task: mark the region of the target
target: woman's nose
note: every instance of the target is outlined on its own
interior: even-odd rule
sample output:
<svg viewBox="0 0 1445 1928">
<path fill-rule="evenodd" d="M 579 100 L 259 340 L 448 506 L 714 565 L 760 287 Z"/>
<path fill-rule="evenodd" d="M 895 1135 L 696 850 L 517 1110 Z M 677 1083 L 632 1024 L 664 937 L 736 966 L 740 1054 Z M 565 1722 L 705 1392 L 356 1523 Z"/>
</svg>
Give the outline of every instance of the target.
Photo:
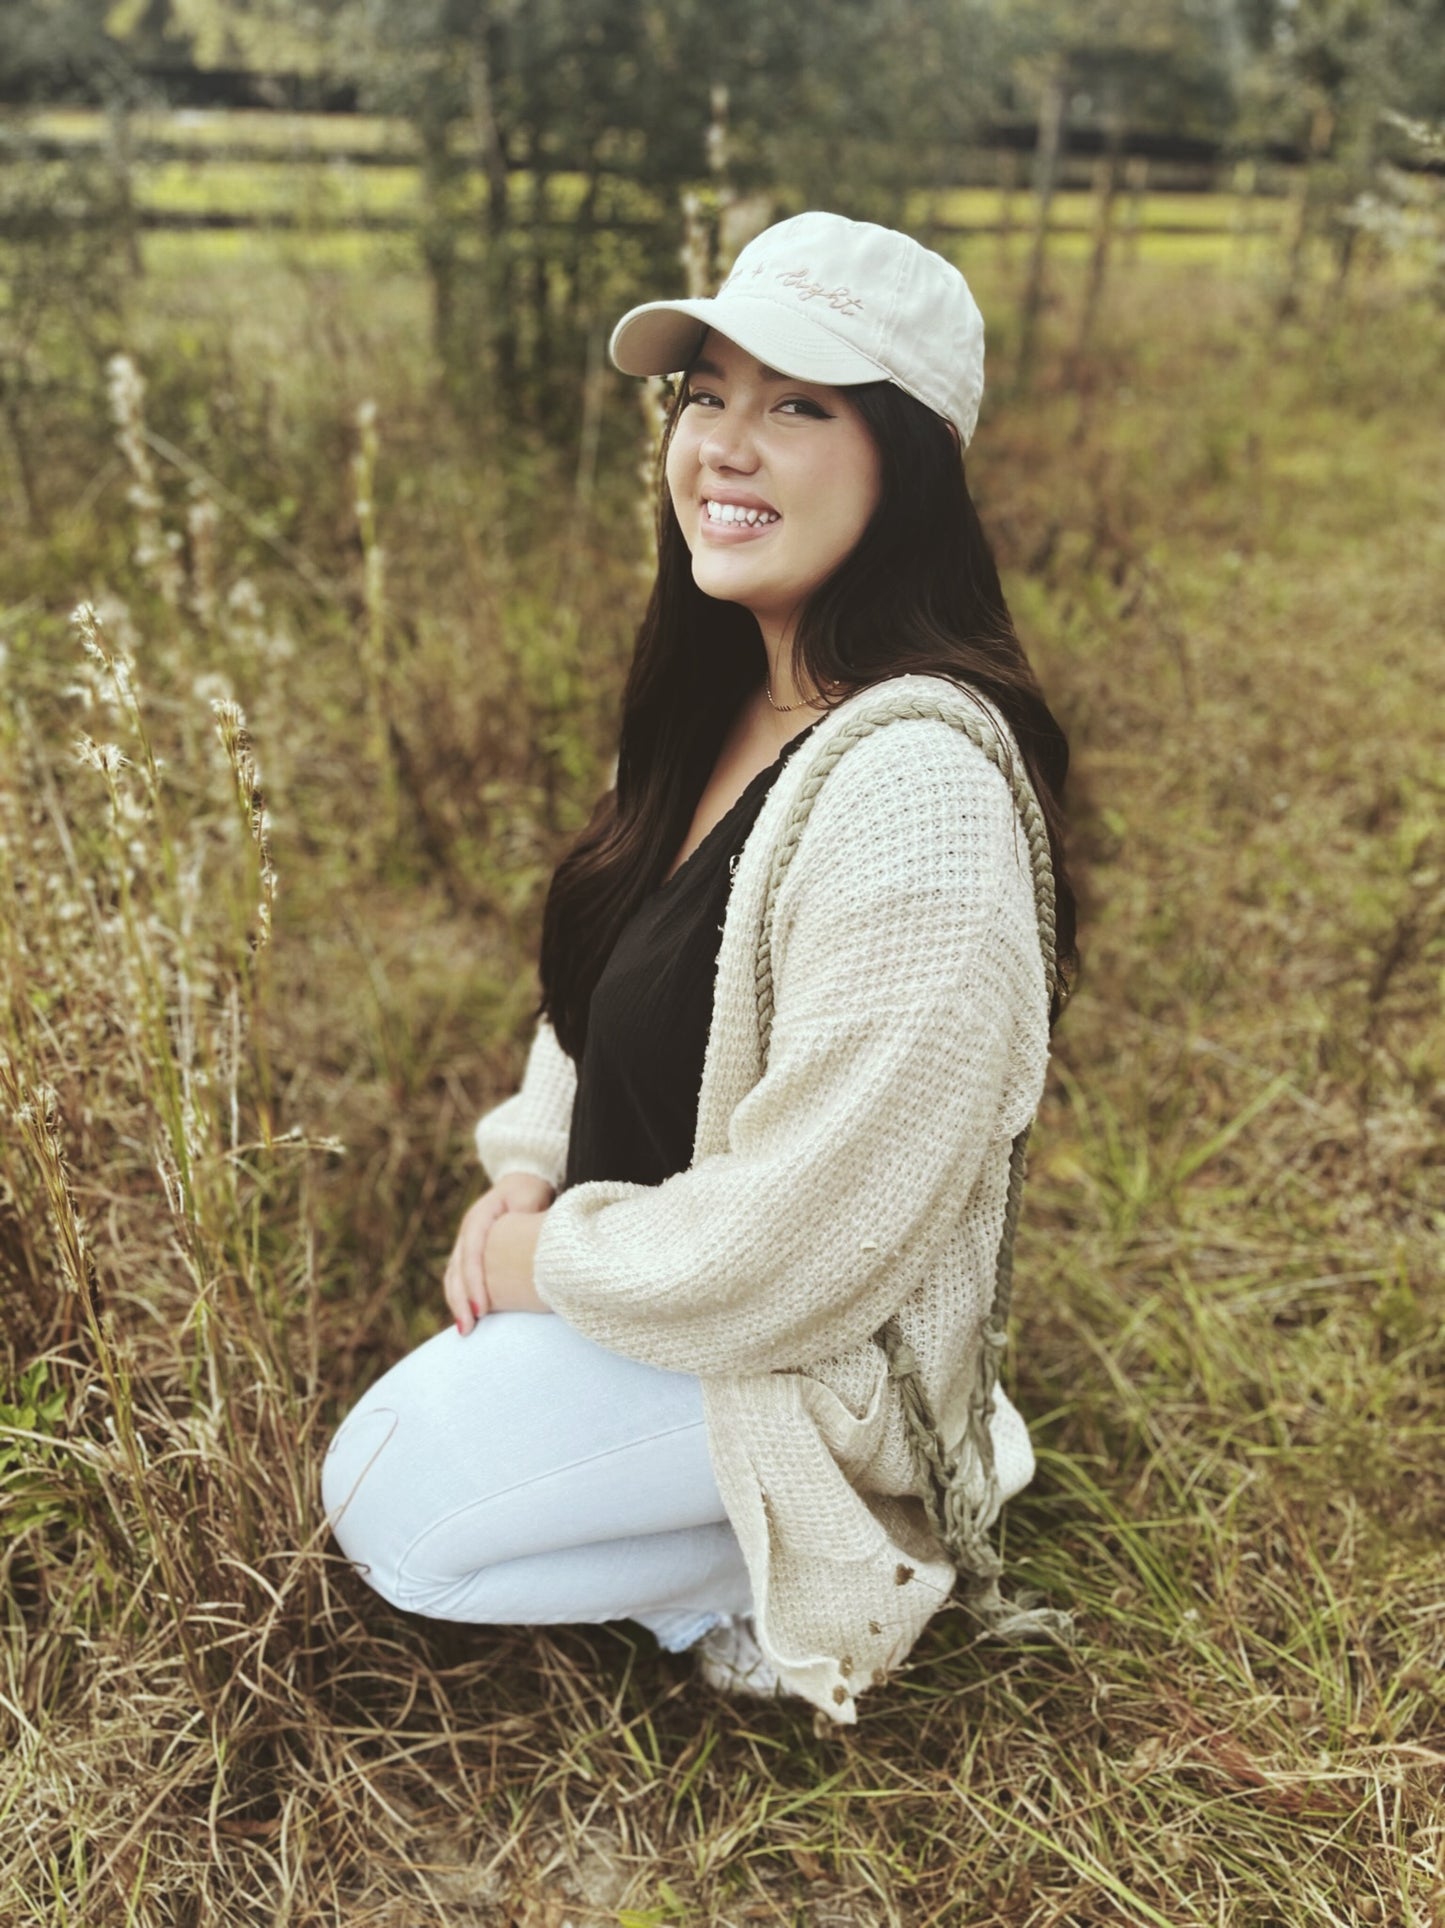
<svg viewBox="0 0 1445 1928">
<path fill-rule="evenodd" d="M 732 410 L 717 414 L 700 446 L 699 455 L 704 465 L 712 469 L 750 472 L 757 464 L 756 448 L 750 428 L 738 412 Z"/>
</svg>

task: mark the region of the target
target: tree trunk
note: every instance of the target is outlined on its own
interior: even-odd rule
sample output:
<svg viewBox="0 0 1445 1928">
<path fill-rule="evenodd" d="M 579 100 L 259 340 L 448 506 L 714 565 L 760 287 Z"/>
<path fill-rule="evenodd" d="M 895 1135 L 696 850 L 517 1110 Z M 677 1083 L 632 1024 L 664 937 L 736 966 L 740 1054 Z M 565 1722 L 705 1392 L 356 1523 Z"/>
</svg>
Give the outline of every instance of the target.
<svg viewBox="0 0 1445 1928">
<path fill-rule="evenodd" d="M 705 135 L 704 156 L 713 185 L 712 207 L 705 196 L 693 188 L 683 187 L 680 196 L 683 238 L 680 256 L 688 298 L 711 297 L 718 285 L 718 236 L 721 214 L 730 203 L 728 133 L 728 88 L 715 83 L 710 90 L 710 119 Z"/>
<path fill-rule="evenodd" d="M 417 125 L 422 151 L 423 215 L 420 230 L 420 246 L 431 289 L 433 350 L 442 369 L 450 368 L 456 325 L 456 233 L 451 204 L 453 164 L 448 147 L 448 130 L 445 115 L 428 99 Z"/>
<path fill-rule="evenodd" d="M 607 382 L 606 331 L 592 326 L 587 339 L 581 391 L 580 426 L 569 529 L 569 537 L 558 582 L 557 607 L 571 611 L 586 556 Z M 650 503 L 653 493 L 650 480 L 642 498 Z"/>
<path fill-rule="evenodd" d="M 1289 227 L 1288 249 L 1283 283 L 1276 307 L 1276 325 L 1282 324 L 1297 314 L 1300 306 L 1300 290 L 1311 223 L 1315 178 L 1320 163 L 1329 148 L 1334 126 L 1334 114 L 1328 103 L 1320 102 L 1312 117 L 1306 162 L 1297 179 Z"/>
<path fill-rule="evenodd" d="M 1035 215 L 1034 231 L 1022 303 L 1018 375 L 1019 384 L 1026 384 L 1031 375 L 1037 344 L 1037 330 L 1044 299 L 1047 243 L 1051 210 L 1063 142 L 1070 73 L 1066 61 L 1056 64 L 1044 87 L 1040 108 L 1034 175 Z"/>
<path fill-rule="evenodd" d="M 712 272 L 713 243 L 708 213 L 697 190 L 684 187 L 681 197 L 683 233 L 681 257 L 686 295 L 691 299 L 706 297 L 714 292 Z"/>
<path fill-rule="evenodd" d="M 1111 101 L 1106 111 L 1105 147 L 1094 172 L 1096 193 L 1093 245 L 1075 346 L 1075 355 L 1082 359 L 1090 344 L 1107 278 L 1118 196 L 1123 176 L 1124 117 L 1118 101 Z"/>
<path fill-rule="evenodd" d="M 996 246 L 998 265 L 1004 271 L 1010 266 L 1015 228 L 1015 196 L 1018 184 L 1018 155 L 1012 148 L 1001 151 L 998 157 L 998 196 L 996 226 Z"/>
<path fill-rule="evenodd" d="M 1132 156 L 1124 164 L 1124 182 L 1127 195 L 1127 209 L 1124 222 L 1126 240 L 1124 252 L 1126 262 L 1131 266 L 1137 264 L 1140 239 L 1143 228 L 1144 206 L 1149 182 L 1150 164 L 1147 156 Z"/>
<path fill-rule="evenodd" d="M 552 363 L 551 316 L 549 305 L 548 214 L 549 210 L 550 178 L 534 122 L 532 145 L 532 169 L 528 210 L 529 250 L 527 281 L 529 316 L 528 363 L 531 391 L 539 396 L 545 388 Z"/>
<path fill-rule="evenodd" d="M 1343 198 L 1352 203 L 1355 195 L 1368 189 L 1373 181 L 1377 129 L 1383 102 L 1376 96 L 1366 104 L 1356 101 L 1354 134 L 1348 145 L 1348 171 Z M 1335 290 L 1338 295 L 1344 292 L 1351 270 L 1366 252 L 1361 246 L 1361 230 L 1346 208 L 1337 209 L 1335 240 Z"/>
<path fill-rule="evenodd" d="M 1255 204 L 1259 183 L 1259 165 L 1254 159 L 1246 158 L 1236 163 L 1232 175 L 1233 202 L 1231 216 L 1231 226 L 1234 243 L 1241 260 L 1248 260 L 1252 248 L 1256 211 Z"/>
<path fill-rule="evenodd" d="M 38 521 L 36 481 L 25 425 L 17 396 L 0 371 L 0 419 L 3 423 L 10 446 L 18 519 L 22 530 L 30 531 Z"/>
<path fill-rule="evenodd" d="M 473 126 L 488 187 L 485 240 L 487 309 L 484 322 L 498 385 L 504 396 L 514 392 L 516 376 L 516 353 L 509 170 L 505 143 L 495 109 L 486 11 L 480 12 L 469 50 L 469 86 Z"/>
<path fill-rule="evenodd" d="M 598 133 L 591 137 L 587 150 L 587 184 L 582 200 L 568 230 L 565 261 L 567 326 L 572 335 L 587 333 L 591 325 L 590 256 L 602 179 L 600 151 L 602 135 Z"/>
<path fill-rule="evenodd" d="M 117 96 L 106 101 L 106 117 L 110 170 L 116 196 L 118 224 L 120 228 L 129 272 L 137 280 L 145 273 L 140 241 L 140 231 L 133 190 L 133 156 L 130 115 L 126 103 Z"/>
</svg>

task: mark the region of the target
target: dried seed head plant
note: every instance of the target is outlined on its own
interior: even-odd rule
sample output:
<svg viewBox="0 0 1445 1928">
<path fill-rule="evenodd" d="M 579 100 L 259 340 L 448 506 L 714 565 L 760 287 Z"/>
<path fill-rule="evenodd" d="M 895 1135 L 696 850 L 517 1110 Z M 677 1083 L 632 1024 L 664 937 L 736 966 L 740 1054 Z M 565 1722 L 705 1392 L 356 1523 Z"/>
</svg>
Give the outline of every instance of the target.
<svg viewBox="0 0 1445 1928">
<path fill-rule="evenodd" d="M 351 462 L 354 513 L 362 560 L 360 654 L 372 742 L 373 765 L 383 780 L 383 808 L 389 823 L 394 821 L 396 804 L 394 756 L 388 722 L 389 710 L 385 555 L 380 539 L 375 496 L 380 448 L 377 404 L 370 399 L 360 402 L 354 415 L 357 441 Z"/>
<path fill-rule="evenodd" d="M 260 890 L 254 946 L 261 951 L 270 943 L 277 881 L 271 850 L 269 819 L 251 737 L 243 710 L 233 700 L 213 699 L 210 706 L 216 721 L 216 732 L 234 778 L 235 793 L 245 831 L 254 848 L 258 864 Z"/>
<path fill-rule="evenodd" d="M 165 528 L 162 516 L 163 504 L 148 443 L 144 411 L 145 383 L 133 359 L 125 353 L 115 353 L 107 365 L 109 403 L 118 446 L 132 477 L 126 496 L 135 516 L 133 557 L 137 567 L 169 608 L 178 607 L 185 584 L 179 555 L 181 537 Z"/>
<path fill-rule="evenodd" d="M 219 768 L 183 767 L 184 731 L 169 720 L 163 755 L 133 658 L 111 646 L 94 606 L 81 604 L 74 615 L 93 709 L 104 699 L 119 742 L 80 732 L 69 777 L 22 705 L 6 711 L 7 756 L 0 763 L 0 848 L 7 915 L 0 921 L 6 1024 L 0 1035 L 0 1246 L 7 1395 L 0 1403 L 0 1577 L 11 1605 L 9 1663 L 23 1665 L 43 1700 L 69 1710 L 12 1736 L 23 1798 L 7 1811 L 37 1848 L 84 1813 L 104 1847 L 94 1864 L 59 1875 L 83 1919 L 106 1920 L 112 1895 L 145 1896 L 127 1919 L 158 1923 L 196 1883 L 183 1815 L 196 1793 L 247 1840 L 270 1831 L 269 1770 L 280 1756 L 307 1757 L 318 1647 L 348 1652 L 319 1538 L 305 1439 L 317 1405 L 311 1163 L 341 1146 L 276 1119 L 248 1039 L 260 1012 L 277 879 L 256 758 L 244 715 L 232 701 L 214 705 Z M 229 1916 L 228 1840 L 212 1821 L 217 1919 Z M 315 1761 L 314 1796 L 348 1772 L 339 1736 Z M 27 1895 L 45 1885 L 44 1861 L 5 1855 Z M 139 1706 L 165 1703 L 163 1751 Z M 81 1642 L 85 1691 L 68 1692 Z M 22 765 L 33 782 L 25 792 L 9 775 Z"/>
<path fill-rule="evenodd" d="M 190 487 L 186 516 L 190 576 L 187 601 L 190 611 L 203 629 L 209 629 L 215 624 L 217 615 L 217 566 L 216 541 L 219 513 L 213 499 L 198 482 L 193 481 Z"/>
</svg>

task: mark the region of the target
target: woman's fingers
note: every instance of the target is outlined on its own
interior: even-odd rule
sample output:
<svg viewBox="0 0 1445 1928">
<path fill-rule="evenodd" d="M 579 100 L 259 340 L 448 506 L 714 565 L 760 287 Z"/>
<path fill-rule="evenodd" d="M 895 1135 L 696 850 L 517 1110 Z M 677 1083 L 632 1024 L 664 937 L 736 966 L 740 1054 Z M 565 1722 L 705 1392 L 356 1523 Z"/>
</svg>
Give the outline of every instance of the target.
<svg viewBox="0 0 1445 1928">
<path fill-rule="evenodd" d="M 475 1321 L 463 1284 L 458 1242 L 449 1258 L 444 1275 L 444 1295 L 447 1306 L 460 1332 L 464 1333 L 470 1330 Z"/>
<path fill-rule="evenodd" d="M 479 1318 L 490 1309 L 485 1279 L 484 1254 L 487 1236 L 496 1220 L 510 1208 L 503 1196 L 488 1194 L 475 1204 L 464 1217 L 459 1243 L 463 1290 L 470 1307 Z"/>
<path fill-rule="evenodd" d="M 509 1209 L 506 1198 L 493 1189 L 472 1205 L 464 1217 L 444 1277 L 444 1293 L 447 1305 L 464 1337 L 480 1318 L 490 1309 L 485 1281 L 484 1252 L 487 1235 L 496 1219 Z"/>
<path fill-rule="evenodd" d="M 463 1337 L 491 1309 L 485 1274 L 485 1248 L 488 1235 L 497 1218 L 509 1211 L 534 1212 L 546 1210 L 555 1196 L 555 1187 L 529 1174 L 508 1174 L 470 1207 L 463 1219 L 444 1273 L 443 1289 L 446 1303 Z"/>
</svg>

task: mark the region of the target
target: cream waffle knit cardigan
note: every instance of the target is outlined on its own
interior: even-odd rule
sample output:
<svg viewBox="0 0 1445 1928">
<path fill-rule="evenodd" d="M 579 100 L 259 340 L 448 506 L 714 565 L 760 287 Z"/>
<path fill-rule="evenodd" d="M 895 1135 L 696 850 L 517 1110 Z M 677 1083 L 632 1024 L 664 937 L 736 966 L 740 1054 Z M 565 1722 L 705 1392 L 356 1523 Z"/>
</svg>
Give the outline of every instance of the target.
<svg viewBox="0 0 1445 1928">
<path fill-rule="evenodd" d="M 909 691 L 978 711 L 977 702 L 942 678 L 907 676 L 860 692 L 826 715 L 784 766 L 737 860 L 722 935 L 691 1167 L 656 1186 L 597 1180 L 563 1190 L 546 1214 L 535 1252 L 535 1285 L 545 1303 L 598 1344 L 648 1363 L 701 1376 L 713 1471 L 751 1575 L 759 1641 L 785 1685 L 843 1723 L 856 1720 L 855 1695 L 901 1661 L 952 1589 L 955 1572 L 926 1523 L 895 1385 L 873 1334 L 895 1313 L 947 1444 L 960 1440 L 1002 1234 L 1011 1142 L 1037 1110 L 1048 1056 L 1047 997 L 1026 843 L 1003 775 L 946 720 L 897 720 L 854 743 L 824 780 L 777 894 L 772 941 L 775 1015 L 763 1066 L 754 969 L 773 848 L 810 763 L 844 719 Z M 479 1121 L 476 1146 L 490 1177 L 527 1170 L 558 1186 L 564 1175 L 576 1070 L 545 1020 L 536 1031 L 521 1089 Z M 1001 1498 L 1023 1487 L 1034 1469 L 1026 1428 L 1000 1391 L 992 1423 Z"/>
</svg>

